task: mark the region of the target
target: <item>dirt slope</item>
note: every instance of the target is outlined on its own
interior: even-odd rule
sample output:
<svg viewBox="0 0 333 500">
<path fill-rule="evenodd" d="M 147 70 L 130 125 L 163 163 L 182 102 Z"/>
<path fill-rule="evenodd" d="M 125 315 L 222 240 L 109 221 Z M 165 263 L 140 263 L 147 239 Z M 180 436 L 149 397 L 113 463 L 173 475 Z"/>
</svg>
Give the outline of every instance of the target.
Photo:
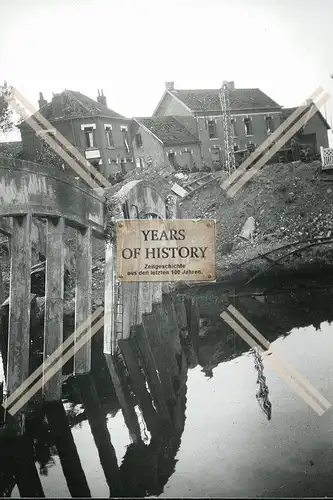
<svg viewBox="0 0 333 500">
<path fill-rule="evenodd" d="M 266 166 L 239 191 L 234 198 L 228 197 L 218 184 L 209 186 L 183 202 L 182 206 L 184 217 L 196 217 L 215 218 L 217 222 L 217 251 L 218 263 L 230 263 L 232 258 L 241 261 L 256 254 L 292 241 L 302 240 L 314 236 L 327 237 L 333 234 L 333 214 L 332 210 L 333 194 L 333 177 L 328 173 L 321 172 L 321 162 L 305 163 L 279 164 Z M 249 216 L 254 216 L 256 223 L 256 229 L 253 245 L 240 239 L 238 235 L 243 225 Z M 228 258 L 223 257 L 231 251 Z"/>
</svg>

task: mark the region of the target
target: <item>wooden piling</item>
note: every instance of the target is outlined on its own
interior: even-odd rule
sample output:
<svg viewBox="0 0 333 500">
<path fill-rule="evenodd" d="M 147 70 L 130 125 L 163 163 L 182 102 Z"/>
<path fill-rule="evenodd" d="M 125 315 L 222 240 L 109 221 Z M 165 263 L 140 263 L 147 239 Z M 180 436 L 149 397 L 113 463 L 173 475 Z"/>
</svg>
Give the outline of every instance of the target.
<svg viewBox="0 0 333 500">
<path fill-rule="evenodd" d="M 179 328 L 180 334 L 181 339 L 186 339 L 189 333 L 188 330 L 188 326 L 186 312 L 184 300 L 183 298 L 180 299 L 176 298 L 173 303 L 174 308 L 176 317 L 176 320 Z"/>
<path fill-rule="evenodd" d="M 146 381 L 139 365 L 139 359 L 137 356 L 135 341 L 132 337 L 131 339 L 119 341 L 119 346 L 120 350 L 123 355 L 131 380 L 133 392 L 135 394 L 140 408 L 147 425 L 148 430 L 152 433 L 154 433 L 157 425 L 157 416 L 152 403 L 151 397 L 146 388 Z"/>
<path fill-rule="evenodd" d="M 162 301 L 162 283 L 156 282 L 158 283 L 153 283 L 155 282 L 151 283 L 152 289 L 152 303 L 161 303 Z"/>
<path fill-rule="evenodd" d="M 44 361 L 63 343 L 63 311 L 64 289 L 64 232 L 65 226 L 63 217 L 47 219 L 46 248 L 45 298 L 44 335 Z M 61 400 L 62 371 L 60 368 L 53 376 L 43 387 L 43 395 L 46 401 Z"/>
<path fill-rule="evenodd" d="M 7 388 L 8 394 L 12 394 L 25 380 L 29 374 L 30 321 L 30 300 L 31 278 L 31 228 L 32 218 L 31 213 L 13 218 L 13 229 L 11 239 L 10 293 L 9 318 L 8 350 L 7 359 Z"/>
<path fill-rule="evenodd" d="M 38 472 L 33 458 L 32 443 L 25 434 L 16 438 L 13 445 L 12 453 L 9 453 L 8 459 L 12 462 L 14 475 L 20 495 L 21 497 L 40 498 L 44 498 L 45 496 Z"/>
<path fill-rule="evenodd" d="M 62 402 L 60 401 L 45 402 L 45 410 L 48 422 L 50 426 L 51 434 L 59 456 L 62 468 L 67 484 L 69 491 L 72 497 L 83 497 L 90 498 L 91 494 L 88 484 L 77 450 Z"/>
<path fill-rule="evenodd" d="M 106 480 L 110 489 L 110 497 L 121 496 L 123 489 L 120 479 L 119 470 L 115 450 L 112 444 L 109 431 L 107 427 L 106 417 L 103 413 L 102 408 L 99 401 L 94 382 L 90 374 L 76 376 L 76 382 L 79 388 L 82 400 L 88 419 L 91 430 L 97 449 Z"/>
<path fill-rule="evenodd" d="M 116 347 L 115 313 L 115 262 L 115 250 L 114 245 L 110 243 L 106 243 L 105 252 L 105 284 L 104 307 L 104 346 L 103 350 L 105 354 L 114 355 Z"/>
<path fill-rule="evenodd" d="M 175 320 L 174 314 L 170 304 L 168 301 L 168 296 L 163 295 L 162 304 L 154 305 L 153 310 L 153 315 L 157 324 L 160 337 L 160 342 L 163 347 L 163 353 L 167 360 L 168 367 L 172 377 L 177 375 L 178 369 L 176 359 L 176 354 L 180 349 L 179 331 L 178 326 Z"/>
<path fill-rule="evenodd" d="M 122 319 L 122 339 L 128 339 L 130 336 L 132 326 L 135 326 L 138 315 L 138 305 L 139 287 L 139 283 L 122 283 Z"/>
<path fill-rule="evenodd" d="M 197 304 L 194 298 L 185 298 L 185 306 L 189 333 L 192 345 L 197 356 L 199 355 L 199 338 L 200 318 Z"/>
<path fill-rule="evenodd" d="M 156 360 L 155 360 L 151 345 L 147 336 L 146 331 L 142 324 L 136 327 L 134 337 L 136 354 L 141 358 L 146 375 L 148 384 L 156 409 L 163 419 L 168 419 L 169 416 L 164 396 L 163 389 L 159 375 L 157 371 Z"/>
<path fill-rule="evenodd" d="M 152 314 L 143 316 L 143 326 L 150 343 L 161 383 L 163 388 L 165 401 L 173 399 L 174 393 L 173 394 L 172 372 L 173 370 L 170 364 L 170 352 L 168 348 L 166 348 L 163 337 L 160 331 L 160 321 L 157 314 L 155 313 L 156 309 L 162 305 L 154 305 Z"/>
<path fill-rule="evenodd" d="M 137 310 L 136 321 L 135 326 L 142 324 L 142 315 L 146 313 L 151 313 L 152 309 L 153 290 L 152 286 L 153 284 L 149 282 L 142 282 L 138 284 L 138 305 Z"/>
<path fill-rule="evenodd" d="M 76 274 L 76 285 L 75 308 L 75 329 L 82 325 L 91 315 L 92 274 L 92 246 L 91 235 L 92 237 L 91 226 L 86 228 L 77 230 Z M 90 339 L 74 354 L 74 370 L 75 374 L 81 374 L 88 373 L 91 368 L 91 341 Z M 91 333 L 91 325 L 85 331 Z"/>
<path fill-rule="evenodd" d="M 120 370 L 115 361 L 114 357 L 108 354 L 105 354 L 105 357 L 111 378 L 123 415 L 124 419 L 129 431 L 131 438 L 133 442 L 139 442 L 141 438 L 140 428 L 136 412 L 131 402 L 131 398 L 126 385 L 122 376 L 121 375 Z"/>
<path fill-rule="evenodd" d="M 169 341 L 173 354 L 179 354 L 181 350 L 180 335 L 180 328 L 178 324 L 177 316 L 175 308 L 173 301 L 169 295 L 163 295 L 162 302 L 163 309 L 162 310 L 163 316 L 166 320 L 162 323 L 166 327 L 165 338 Z"/>
</svg>

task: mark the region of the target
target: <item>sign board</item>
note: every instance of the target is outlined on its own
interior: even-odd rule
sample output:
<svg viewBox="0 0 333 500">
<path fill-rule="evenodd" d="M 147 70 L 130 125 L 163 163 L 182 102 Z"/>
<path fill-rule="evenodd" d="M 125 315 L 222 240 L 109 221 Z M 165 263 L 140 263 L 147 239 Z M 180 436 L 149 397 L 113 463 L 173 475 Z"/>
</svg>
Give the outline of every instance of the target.
<svg viewBox="0 0 333 500">
<path fill-rule="evenodd" d="M 85 152 L 86 159 L 97 159 L 101 157 L 100 150 L 89 150 Z"/>
<path fill-rule="evenodd" d="M 215 260 L 215 220 L 161 220 L 157 219 L 149 220 L 125 220 L 117 221 L 116 259 L 117 267 L 117 280 L 124 282 L 199 281 L 215 281 L 216 277 Z"/>
</svg>

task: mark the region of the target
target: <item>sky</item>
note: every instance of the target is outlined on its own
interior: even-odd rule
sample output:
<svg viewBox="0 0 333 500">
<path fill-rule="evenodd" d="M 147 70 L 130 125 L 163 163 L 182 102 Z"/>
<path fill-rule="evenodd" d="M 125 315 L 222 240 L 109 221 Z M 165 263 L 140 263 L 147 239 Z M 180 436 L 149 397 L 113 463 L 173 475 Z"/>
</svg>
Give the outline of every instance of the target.
<svg viewBox="0 0 333 500">
<path fill-rule="evenodd" d="M 0 41 L 0 82 L 5 80 L 16 88 L 36 106 L 40 90 L 49 101 L 53 94 L 66 89 L 77 90 L 93 98 L 97 97 L 97 89 L 103 89 L 110 108 L 128 117 L 151 115 L 163 94 L 165 81 L 175 81 L 175 88 L 219 88 L 223 80 L 233 80 L 237 88 L 259 87 L 282 106 L 298 106 L 320 85 L 333 96 L 333 60 L 332 56 L 333 36 L 333 1 L 327 0 L 177 0 L 0 0 L 1 16 Z M 333 116 L 333 98 L 326 106 L 328 122 Z"/>
</svg>

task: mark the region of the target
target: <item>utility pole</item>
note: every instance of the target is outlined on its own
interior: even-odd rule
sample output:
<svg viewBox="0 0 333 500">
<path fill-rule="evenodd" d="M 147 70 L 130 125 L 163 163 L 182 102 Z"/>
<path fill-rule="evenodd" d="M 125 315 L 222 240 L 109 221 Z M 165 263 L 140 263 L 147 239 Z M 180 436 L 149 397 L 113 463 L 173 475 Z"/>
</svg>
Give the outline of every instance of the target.
<svg viewBox="0 0 333 500">
<path fill-rule="evenodd" d="M 233 133 L 231 117 L 230 110 L 230 100 L 228 82 L 224 81 L 221 88 L 219 92 L 220 101 L 221 105 L 224 139 L 224 146 L 226 165 L 229 176 L 236 168 L 233 140 Z"/>
</svg>

